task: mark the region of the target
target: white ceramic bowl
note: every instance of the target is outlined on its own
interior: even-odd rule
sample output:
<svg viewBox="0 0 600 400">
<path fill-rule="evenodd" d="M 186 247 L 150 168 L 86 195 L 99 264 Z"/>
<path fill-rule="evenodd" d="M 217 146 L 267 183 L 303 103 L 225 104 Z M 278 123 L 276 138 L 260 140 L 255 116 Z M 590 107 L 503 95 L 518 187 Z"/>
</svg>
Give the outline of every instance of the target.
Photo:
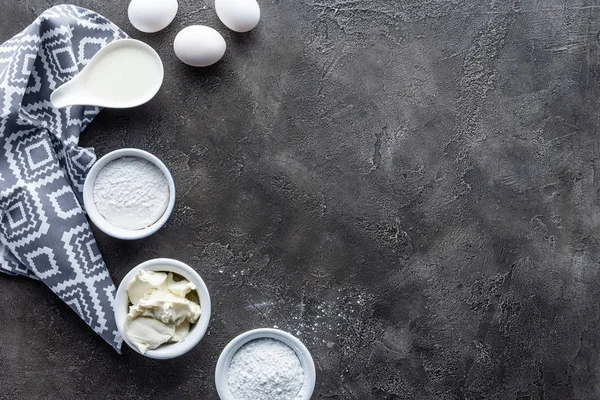
<svg viewBox="0 0 600 400">
<path fill-rule="evenodd" d="M 128 285 L 135 275 L 141 270 L 173 272 L 180 275 L 194 284 L 197 288 L 201 310 L 201 315 L 197 323 L 193 324 L 188 335 L 182 342 L 176 343 L 164 344 L 156 349 L 147 351 L 144 355 L 151 358 L 158 359 L 171 359 L 185 354 L 198 344 L 203 337 L 208 327 L 211 313 L 211 304 L 208 290 L 204 282 L 196 271 L 186 264 L 173 259 L 163 258 L 158 258 L 147 261 L 135 267 L 124 277 L 119 286 L 116 293 L 114 307 L 116 324 L 119 332 L 127 345 L 139 353 L 142 354 L 133 343 L 131 343 L 125 334 L 124 327 L 130 303 L 127 291 Z"/>
<path fill-rule="evenodd" d="M 84 206 L 89 217 L 94 224 L 105 233 L 113 237 L 120 239 L 131 240 L 140 239 L 149 236 L 154 233 L 163 226 L 170 216 L 173 210 L 175 202 L 175 184 L 173 178 L 168 169 L 157 157 L 143 150 L 132 148 L 125 148 L 110 152 L 101 158 L 93 165 L 88 174 L 83 189 L 83 198 Z M 163 173 L 168 183 L 170 195 L 168 204 L 166 209 L 162 216 L 150 226 L 140 229 L 127 229 L 115 226 L 109 222 L 101 215 L 96 206 L 94 199 L 94 187 L 97 176 L 101 169 L 110 162 L 125 156 L 142 158 L 157 166 Z"/>
<path fill-rule="evenodd" d="M 236 337 L 225 347 L 220 356 L 216 365 L 215 378 L 216 387 L 221 400 L 236 400 L 230 389 L 228 383 L 228 371 L 231 360 L 237 351 L 244 345 L 252 340 L 268 338 L 279 340 L 287 345 L 295 351 L 301 363 L 304 373 L 304 383 L 298 394 L 296 395 L 295 400 L 310 400 L 315 387 L 316 375 L 314 363 L 310 353 L 301 341 L 289 333 L 276 329 L 263 328 L 248 331 Z"/>
</svg>

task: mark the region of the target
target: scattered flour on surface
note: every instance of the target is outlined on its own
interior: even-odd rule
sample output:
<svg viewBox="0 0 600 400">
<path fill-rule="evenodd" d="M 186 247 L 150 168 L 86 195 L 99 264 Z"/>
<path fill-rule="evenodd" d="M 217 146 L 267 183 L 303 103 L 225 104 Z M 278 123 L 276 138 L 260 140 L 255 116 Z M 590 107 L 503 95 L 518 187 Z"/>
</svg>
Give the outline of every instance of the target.
<svg viewBox="0 0 600 400">
<path fill-rule="evenodd" d="M 163 215 L 168 205 L 170 194 L 167 179 L 161 170 L 151 162 L 138 157 L 122 157 L 108 163 L 101 169 L 96 178 L 94 186 L 94 202 L 100 214 L 110 223 L 118 227 L 133 230 L 142 229 L 153 224 Z"/>
<path fill-rule="evenodd" d="M 294 400 L 304 384 L 304 372 L 299 359 L 294 350 L 281 341 L 273 339 L 256 339 L 242 346 L 233 356 L 228 370 L 228 385 L 236 400 Z"/>
</svg>

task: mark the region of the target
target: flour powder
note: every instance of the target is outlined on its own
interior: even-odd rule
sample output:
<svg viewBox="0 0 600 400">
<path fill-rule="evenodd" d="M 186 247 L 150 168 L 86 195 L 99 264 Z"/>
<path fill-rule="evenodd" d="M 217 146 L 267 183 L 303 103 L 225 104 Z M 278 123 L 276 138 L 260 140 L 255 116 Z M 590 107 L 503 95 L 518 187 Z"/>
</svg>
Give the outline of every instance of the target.
<svg viewBox="0 0 600 400">
<path fill-rule="evenodd" d="M 294 400 L 304 383 L 304 374 L 302 366 L 294 350 L 279 340 L 271 339 L 258 339 L 247 343 L 234 354 L 228 370 L 228 385 L 236 400 Z"/>
<path fill-rule="evenodd" d="M 168 205 L 170 194 L 167 179 L 161 170 L 151 162 L 139 157 L 121 157 L 109 163 L 101 169 L 97 176 L 94 186 L 94 202 L 100 214 L 110 223 L 118 227 L 132 230 L 141 229 L 151 225 L 163 215 Z"/>
</svg>

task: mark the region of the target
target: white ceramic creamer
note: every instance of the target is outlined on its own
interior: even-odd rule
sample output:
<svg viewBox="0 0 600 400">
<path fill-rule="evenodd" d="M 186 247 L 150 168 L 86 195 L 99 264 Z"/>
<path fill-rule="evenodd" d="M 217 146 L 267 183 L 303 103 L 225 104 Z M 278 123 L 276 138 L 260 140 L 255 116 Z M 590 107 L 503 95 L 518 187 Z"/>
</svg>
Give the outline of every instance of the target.
<svg viewBox="0 0 600 400">
<path fill-rule="evenodd" d="M 59 108 L 75 105 L 90 105 L 113 108 L 126 108 L 138 106 L 150 100 L 158 91 L 162 84 L 164 73 L 163 66 L 159 56 L 151 47 L 140 41 L 132 39 L 120 39 L 111 43 L 99 51 L 82 70 L 77 76 L 54 91 L 51 95 L 50 99 L 53 106 Z"/>
</svg>

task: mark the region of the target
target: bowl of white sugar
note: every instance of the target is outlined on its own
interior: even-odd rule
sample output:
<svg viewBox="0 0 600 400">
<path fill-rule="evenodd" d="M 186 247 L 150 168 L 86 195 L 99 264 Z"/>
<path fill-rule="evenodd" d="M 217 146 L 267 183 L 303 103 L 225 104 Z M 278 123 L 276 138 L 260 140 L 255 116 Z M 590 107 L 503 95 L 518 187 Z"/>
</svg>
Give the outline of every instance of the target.
<svg viewBox="0 0 600 400">
<path fill-rule="evenodd" d="M 300 340 L 288 333 L 277 329 L 263 328 L 249 331 L 242 334 L 233 339 L 223 350 L 218 360 L 215 373 L 215 381 L 220 400 L 255 400 L 259 399 L 280 400 L 310 400 L 314 389 L 316 378 L 315 366 L 309 351 Z"/>
<path fill-rule="evenodd" d="M 128 240 L 140 239 L 151 235 L 163 226 L 170 216 L 174 207 L 175 199 L 175 186 L 173 178 L 166 166 L 155 156 L 143 150 L 131 148 L 127 148 L 110 152 L 98 160 L 91 168 L 84 184 L 83 195 L 84 206 L 89 217 L 94 224 L 105 233 L 116 238 Z"/>
</svg>

